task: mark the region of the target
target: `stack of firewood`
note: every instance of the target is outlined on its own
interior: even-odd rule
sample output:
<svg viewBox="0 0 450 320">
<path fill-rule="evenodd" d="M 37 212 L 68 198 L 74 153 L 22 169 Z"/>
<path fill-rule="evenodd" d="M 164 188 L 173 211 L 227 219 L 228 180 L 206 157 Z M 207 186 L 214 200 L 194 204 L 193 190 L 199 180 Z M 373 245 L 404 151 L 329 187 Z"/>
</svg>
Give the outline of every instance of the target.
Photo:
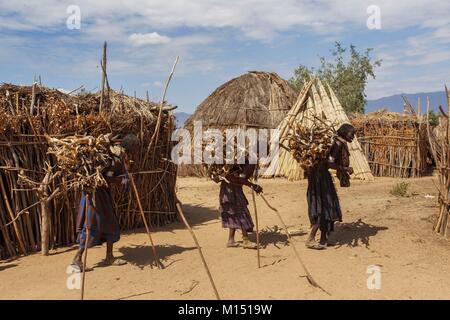
<svg viewBox="0 0 450 320">
<path fill-rule="evenodd" d="M 108 185 L 103 175 L 103 171 L 112 165 L 115 157 L 121 157 L 124 152 L 123 148 L 116 144 L 111 134 L 104 134 L 97 137 L 89 136 L 73 136 L 62 139 L 58 139 L 53 137 L 48 137 L 49 148 L 48 153 L 53 154 L 57 161 L 57 166 L 62 175 L 68 178 L 64 186 L 65 190 L 74 188 L 84 190 L 94 190 Z"/>
<path fill-rule="evenodd" d="M 322 160 L 326 158 L 330 151 L 333 141 L 333 132 L 331 128 L 323 124 L 315 123 L 309 128 L 299 123 L 294 123 L 291 134 L 287 137 L 290 150 L 294 158 L 306 172 L 318 164 Z"/>
</svg>

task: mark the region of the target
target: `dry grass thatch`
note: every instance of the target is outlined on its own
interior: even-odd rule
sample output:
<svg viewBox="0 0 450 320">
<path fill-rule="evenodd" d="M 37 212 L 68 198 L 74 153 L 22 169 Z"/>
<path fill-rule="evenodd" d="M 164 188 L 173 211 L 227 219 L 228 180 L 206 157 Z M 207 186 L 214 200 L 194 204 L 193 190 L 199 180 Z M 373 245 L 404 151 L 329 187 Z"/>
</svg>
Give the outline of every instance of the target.
<svg viewBox="0 0 450 320">
<path fill-rule="evenodd" d="M 100 112 L 101 94 L 85 93 L 74 95 L 61 92 L 36 85 L 26 87 L 4 84 L 0 89 L 0 257 L 13 256 L 41 250 L 41 211 L 39 205 L 43 193 L 50 195 L 62 184 L 64 177 L 59 177 L 49 185 L 45 185 L 45 190 L 27 189 L 17 184 L 19 175 L 25 176 L 32 181 L 43 181 L 47 163 L 53 167 L 56 162 L 54 156 L 48 153 L 47 136 L 59 138 L 76 135 L 90 135 L 95 137 L 109 133 L 120 136 L 130 133 L 136 134 L 141 142 L 139 151 L 135 158 L 135 180 L 141 195 L 141 201 L 150 223 L 158 225 L 176 220 L 175 193 L 176 166 L 168 160 L 170 156 L 170 137 L 174 127 L 174 117 L 167 111 L 162 112 L 161 125 L 156 135 L 155 129 L 158 116 L 158 106 L 111 90 L 105 98 Z M 50 220 L 50 248 L 73 243 L 75 239 L 75 221 L 78 207 L 79 191 L 69 191 L 53 198 L 49 204 Z M 122 229 L 140 227 L 142 222 L 136 203 L 129 189 L 123 186 L 113 186 L 114 207 Z M 147 149 L 152 140 L 152 147 Z"/>
<path fill-rule="evenodd" d="M 365 115 L 360 115 L 354 118 L 352 122 L 355 127 L 364 152 L 369 162 L 373 174 L 377 176 L 385 176 L 402 178 L 415 177 L 420 177 L 425 173 L 429 165 L 428 156 L 429 147 L 428 147 L 426 122 L 415 114 L 400 114 L 381 110 Z"/>
<path fill-rule="evenodd" d="M 230 128 L 260 128 L 271 129 L 276 128 L 295 102 L 297 97 L 297 93 L 286 80 L 280 78 L 277 74 L 273 73 L 257 71 L 252 71 L 231 80 L 225 83 L 218 88 L 198 106 L 195 112 L 186 122 L 184 127 L 188 129 L 192 132 L 194 121 L 202 121 L 203 129 L 214 128 L 223 130 Z M 205 176 L 205 171 L 201 166 L 197 165 L 181 165 L 178 174 L 184 176 Z"/>
<path fill-rule="evenodd" d="M 249 127 L 262 128 L 276 128 L 294 103 L 297 96 L 296 92 L 287 81 L 282 79 L 275 73 L 252 71 L 231 80 L 222 85 L 218 88 L 206 99 L 198 106 L 195 112 L 186 122 L 185 127 L 190 129 L 195 121 L 202 121 L 204 129 L 209 128 Z"/>
<path fill-rule="evenodd" d="M 325 87 L 319 79 L 311 79 L 304 87 L 298 96 L 297 101 L 278 127 L 280 134 L 280 142 L 285 144 L 287 139 L 293 131 L 297 124 L 309 129 L 313 128 L 317 120 L 323 122 L 337 130 L 343 123 L 349 123 L 349 120 L 342 106 L 330 86 Z M 270 168 L 263 175 L 267 177 L 279 176 L 288 178 L 290 180 L 299 180 L 304 178 L 304 172 L 300 165 L 286 146 L 286 148 L 280 149 L 280 153 L 278 163 L 273 160 Z M 354 170 L 354 177 L 363 180 L 373 180 L 367 160 L 362 152 L 361 147 L 356 137 L 353 142 L 349 144 L 350 158 L 350 163 Z"/>
</svg>

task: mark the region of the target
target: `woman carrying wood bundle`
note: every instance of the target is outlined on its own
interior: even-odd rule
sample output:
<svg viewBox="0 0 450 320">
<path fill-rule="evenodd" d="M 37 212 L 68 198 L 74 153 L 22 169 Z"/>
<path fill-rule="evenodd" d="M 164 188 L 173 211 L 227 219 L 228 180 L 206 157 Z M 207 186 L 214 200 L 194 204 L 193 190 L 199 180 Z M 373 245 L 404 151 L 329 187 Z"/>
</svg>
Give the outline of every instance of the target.
<svg viewBox="0 0 450 320">
<path fill-rule="evenodd" d="M 101 187 L 92 192 L 83 192 L 80 202 L 77 220 L 77 242 L 79 245 L 79 249 L 74 258 L 71 266 L 77 271 L 82 272 L 83 267 L 82 258 L 85 247 L 87 234 L 86 229 L 86 213 L 89 231 L 87 244 L 88 248 L 106 243 L 106 257 L 99 265 L 107 266 L 110 265 L 125 265 L 126 261 L 114 257 L 113 252 L 113 243 L 120 239 L 120 227 L 114 212 L 112 196 L 110 186 L 106 187 Z M 103 176 L 109 185 L 114 184 L 126 184 L 128 181 L 126 177 L 128 173 L 124 165 L 123 159 L 115 156 L 110 167 L 103 172 Z M 125 152 L 130 155 L 134 154 L 139 144 L 138 138 L 135 135 L 129 134 L 124 137 L 121 144 Z"/>
<path fill-rule="evenodd" d="M 327 244 L 330 245 L 328 239 L 330 232 L 334 230 L 334 222 L 343 220 L 339 201 L 332 177 L 328 170 L 330 168 L 336 170 L 342 187 L 350 187 L 349 175 L 353 174 L 353 169 L 349 165 L 349 153 L 347 144 L 353 141 L 355 134 L 355 130 L 353 126 L 349 124 L 343 124 L 337 131 L 337 136 L 331 148 L 328 158 L 321 161 L 307 172 L 308 178 L 308 188 L 307 192 L 308 210 L 309 217 L 312 228 L 308 239 L 306 243 L 307 248 L 320 250 L 326 248 Z M 320 243 L 314 241 L 319 228 L 321 232 Z"/>
<path fill-rule="evenodd" d="M 243 164 L 241 165 L 235 165 L 225 177 L 226 181 L 224 179 L 221 183 L 219 197 L 222 226 L 229 229 L 229 237 L 227 247 L 238 247 L 239 243 L 235 241 L 235 233 L 237 229 L 241 230 L 243 239 L 242 247 L 249 249 L 257 249 L 256 245 L 249 240 L 248 233 L 253 232 L 254 225 L 249 211 L 247 206 L 249 204 L 243 192 L 243 186 L 247 186 L 253 189 L 255 192 L 260 193 L 263 191 L 262 187 L 249 181 L 256 169 L 256 165 L 250 164 Z"/>
</svg>

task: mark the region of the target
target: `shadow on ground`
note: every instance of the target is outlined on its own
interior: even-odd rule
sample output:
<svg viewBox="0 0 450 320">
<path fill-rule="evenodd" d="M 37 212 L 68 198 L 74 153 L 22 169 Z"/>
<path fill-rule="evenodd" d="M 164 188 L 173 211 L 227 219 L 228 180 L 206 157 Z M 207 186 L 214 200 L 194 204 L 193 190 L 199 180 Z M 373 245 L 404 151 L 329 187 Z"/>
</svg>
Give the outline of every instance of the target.
<svg viewBox="0 0 450 320">
<path fill-rule="evenodd" d="M 11 268 L 18 266 L 17 264 L 8 264 L 6 265 L 0 265 L 0 271 L 1 271 Z"/>
<path fill-rule="evenodd" d="M 370 244 L 370 238 L 376 235 L 380 231 L 387 230 L 388 228 L 384 226 L 377 226 L 365 223 L 360 219 L 356 221 L 351 223 L 340 223 L 336 225 L 335 230 L 331 237 L 331 241 L 336 243 L 336 247 L 347 246 L 351 247 L 355 247 L 363 245 L 367 248 Z"/>
<path fill-rule="evenodd" d="M 215 220 L 219 223 L 220 215 L 218 209 L 216 208 L 202 207 L 204 206 L 199 205 L 183 204 L 183 211 L 188 221 L 191 226 L 200 225 L 204 224 L 211 221 Z"/>
<path fill-rule="evenodd" d="M 189 224 L 192 228 L 203 225 L 214 223 L 220 224 L 220 215 L 217 209 L 213 208 L 205 207 L 198 205 L 183 204 L 183 212 Z M 180 217 L 178 221 L 170 223 L 166 225 L 160 227 L 150 226 L 150 231 L 165 231 L 169 232 L 182 229 L 187 229 Z M 146 233 L 145 228 L 139 228 L 121 231 L 121 234 L 127 234 Z"/>
<path fill-rule="evenodd" d="M 267 227 L 261 230 L 260 231 L 260 244 L 261 248 L 266 248 L 270 245 L 275 246 L 278 250 L 282 246 L 289 246 L 288 238 L 284 230 L 277 225 L 271 227 Z M 306 235 L 307 233 L 303 231 L 298 231 L 290 237 L 294 237 Z M 256 232 L 249 235 L 250 240 L 256 242 Z"/>
<path fill-rule="evenodd" d="M 125 260 L 129 263 L 138 267 L 141 269 L 148 266 L 154 265 L 154 261 L 152 247 L 149 245 L 129 245 L 131 246 L 122 247 L 117 250 L 124 255 L 121 259 Z M 170 256 L 181 253 L 185 251 L 195 250 L 195 247 L 182 247 L 174 245 L 159 245 L 155 246 L 157 254 L 159 258 L 162 262 L 167 262 Z M 175 260 L 168 263 L 162 263 L 167 267 L 180 260 Z"/>
</svg>

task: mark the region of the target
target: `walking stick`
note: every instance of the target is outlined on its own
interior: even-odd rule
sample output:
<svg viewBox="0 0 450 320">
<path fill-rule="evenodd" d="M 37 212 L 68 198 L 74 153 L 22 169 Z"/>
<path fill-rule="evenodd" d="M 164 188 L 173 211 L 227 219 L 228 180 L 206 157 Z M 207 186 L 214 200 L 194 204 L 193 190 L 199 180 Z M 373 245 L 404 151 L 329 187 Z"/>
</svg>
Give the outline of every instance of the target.
<svg viewBox="0 0 450 320">
<path fill-rule="evenodd" d="M 81 300 L 84 300 L 85 282 L 85 274 L 87 262 L 88 242 L 90 234 L 89 219 L 88 220 L 89 202 L 89 194 L 86 193 L 85 198 L 86 203 L 85 204 L 85 223 L 86 235 L 84 252 L 83 257 L 83 268 L 82 281 L 81 296 Z"/>
<path fill-rule="evenodd" d="M 164 269 L 164 266 L 159 259 L 158 255 L 157 254 L 155 246 L 147 223 L 138 192 L 133 176 L 130 174 L 129 176 L 130 180 L 138 205 L 147 234 L 148 234 L 149 240 L 151 244 L 154 258 L 156 264 L 159 269 Z"/>
<path fill-rule="evenodd" d="M 189 231 L 197 247 L 199 254 L 204 266 L 209 279 L 212 286 L 217 300 L 220 300 L 220 297 L 216 287 L 210 271 L 207 264 L 202 252 L 201 248 L 195 235 L 187 220 L 186 219 L 182 209 L 181 203 L 177 197 L 176 199 L 176 206 L 179 214 L 183 222 Z"/>
<path fill-rule="evenodd" d="M 255 196 L 255 192 L 252 188 L 252 196 L 254 211 L 255 215 L 256 233 L 257 251 L 258 268 L 261 268 L 260 257 L 260 246 L 259 227 L 258 218 L 256 202 Z"/>
<path fill-rule="evenodd" d="M 269 208 L 275 212 L 279 219 L 285 231 L 288 238 L 288 241 L 290 245 L 293 249 L 296 256 L 303 269 L 304 270 L 308 281 L 311 285 L 320 289 L 324 292 L 331 296 L 331 294 L 320 286 L 313 278 L 311 274 L 309 272 L 301 258 L 295 246 L 292 241 L 291 237 L 289 233 L 286 225 L 277 209 L 271 206 L 265 197 L 261 194 L 259 194 Z"/>
<path fill-rule="evenodd" d="M 129 174 L 128 166 L 128 158 L 125 154 L 124 165 L 125 171 L 127 176 L 128 176 L 134 192 L 138 205 L 144 225 L 150 242 L 152 247 L 152 250 L 154 258 L 156 264 L 159 269 L 163 269 L 165 268 L 163 264 L 161 262 L 157 254 L 156 250 L 151 234 L 148 224 L 146 220 L 145 216 L 138 191 L 132 174 Z"/>
</svg>

